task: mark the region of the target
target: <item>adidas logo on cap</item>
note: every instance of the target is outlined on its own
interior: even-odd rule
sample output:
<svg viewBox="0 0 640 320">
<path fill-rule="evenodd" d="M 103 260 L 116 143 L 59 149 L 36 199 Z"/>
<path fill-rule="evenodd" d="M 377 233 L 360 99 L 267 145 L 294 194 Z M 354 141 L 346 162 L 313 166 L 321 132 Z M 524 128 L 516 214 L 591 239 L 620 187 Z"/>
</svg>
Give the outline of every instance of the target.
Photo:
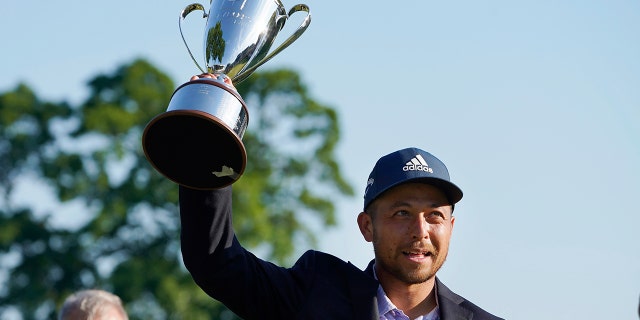
<svg viewBox="0 0 640 320">
<path fill-rule="evenodd" d="M 422 156 L 423 155 L 417 154 L 416 156 L 411 159 L 411 161 L 407 162 L 403 168 L 403 171 L 424 171 L 429 173 L 433 173 L 433 169 L 428 166 L 428 165 Z"/>
</svg>

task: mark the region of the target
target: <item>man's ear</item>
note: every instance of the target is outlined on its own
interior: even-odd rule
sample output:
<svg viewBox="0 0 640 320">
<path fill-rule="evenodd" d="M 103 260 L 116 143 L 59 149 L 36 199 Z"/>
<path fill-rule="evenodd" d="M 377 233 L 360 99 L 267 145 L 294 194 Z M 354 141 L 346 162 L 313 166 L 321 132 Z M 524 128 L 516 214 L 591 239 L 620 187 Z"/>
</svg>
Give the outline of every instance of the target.
<svg viewBox="0 0 640 320">
<path fill-rule="evenodd" d="M 373 238 L 373 229 L 371 215 L 365 212 L 361 212 L 358 216 L 357 218 L 357 222 L 360 230 L 364 238 L 367 242 L 372 242 Z"/>
</svg>

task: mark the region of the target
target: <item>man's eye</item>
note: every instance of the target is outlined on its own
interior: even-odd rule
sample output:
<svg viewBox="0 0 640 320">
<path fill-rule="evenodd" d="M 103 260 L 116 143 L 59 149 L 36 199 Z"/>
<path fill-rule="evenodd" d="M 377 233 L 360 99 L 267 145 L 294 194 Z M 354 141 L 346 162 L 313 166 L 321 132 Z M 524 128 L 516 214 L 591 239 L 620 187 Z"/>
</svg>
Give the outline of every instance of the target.
<svg viewBox="0 0 640 320">
<path fill-rule="evenodd" d="M 409 214 L 409 212 L 405 210 L 400 210 L 398 211 L 393 215 L 398 216 L 408 216 Z"/>
<path fill-rule="evenodd" d="M 444 220 L 445 218 L 444 214 L 442 212 L 434 211 L 429 214 L 429 219 L 436 220 Z"/>
</svg>

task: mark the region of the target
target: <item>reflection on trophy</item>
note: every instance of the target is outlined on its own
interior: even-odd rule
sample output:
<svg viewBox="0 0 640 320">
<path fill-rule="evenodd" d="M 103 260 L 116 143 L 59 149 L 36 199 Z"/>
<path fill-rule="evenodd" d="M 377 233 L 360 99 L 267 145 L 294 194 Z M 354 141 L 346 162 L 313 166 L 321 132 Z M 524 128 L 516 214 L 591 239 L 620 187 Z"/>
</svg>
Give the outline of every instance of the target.
<svg viewBox="0 0 640 320">
<path fill-rule="evenodd" d="M 146 125 L 142 138 L 143 149 L 148 160 L 162 175 L 179 184 L 196 189 L 212 189 L 224 187 L 238 180 L 244 171 L 247 157 L 242 138 L 248 124 L 248 112 L 245 102 L 233 87 L 223 81 L 227 76 L 235 83 L 242 81 L 260 66 L 294 42 L 307 28 L 311 19 L 309 8 L 302 4 L 295 5 L 287 12 L 280 0 L 212 0 L 208 15 L 202 5 L 197 3 L 187 6 L 181 13 L 179 19 L 179 29 L 190 56 L 202 73 L 212 73 L 217 79 L 203 78 L 182 84 L 173 93 L 167 111 L 157 116 Z M 204 36 L 204 56 L 206 60 L 206 69 L 202 68 L 195 59 L 182 33 L 182 24 L 186 16 L 195 11 L 202 11 L 207 21 Z M 287 19 L 295 12 L 306 12 L 306 16 L 299 27 L 273 51 L 269 51 L 278 33 L 284 26 Z"/>
</svg>

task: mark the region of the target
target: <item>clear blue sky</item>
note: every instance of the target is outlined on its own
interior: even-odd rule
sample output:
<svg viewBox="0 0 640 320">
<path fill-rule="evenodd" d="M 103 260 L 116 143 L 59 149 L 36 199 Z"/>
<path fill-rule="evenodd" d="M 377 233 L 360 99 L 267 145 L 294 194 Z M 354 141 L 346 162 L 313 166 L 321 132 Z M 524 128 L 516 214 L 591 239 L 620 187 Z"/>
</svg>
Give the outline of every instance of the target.
<svg viewBox="0 0 640 320">
<path fill-rule="evenodd" d="M 320 248 L 364 268 L 373 255 L 371 246 L 362 239 L 355 225 L 367 176 L 377 158 L 396 149 L 414 145 L 430 151 L 447 163 L 454 181 L 466 192 L 456 210 L 457 220 L 448 261 L 439 275 L 450 288 L 497 315 L 512 319 L 636 319 L 640 289 L 640 216 L 637 206 L 640 189 L 640 1 L 366 1 L 308 0 L 314 19 L 304 36 L 263 67 L 290 67 L 299 70 L 315 98 L 337 107 L 343 133 L 338 155 L 343 169 L 359 195 L 354 198 L 337 199 L 340 227 L 320 234 Z M 181 41 L 177 24 L 179 11 L 192 1 L 41 1 L 5 0 L 0 10 L 1 59 L 0 91 L 10 90 L 20 81 L 26 81 L 40 96 L 50 100 L 81 101 L 87 94 L 85 82 L 98 73 L 111 71 L 137 57 L 144 57 L 169 74 L 178 85 L 197 72 Z M 194 52 L 200 53 L 204 21 L 194 16 L 185 21 Z M 287 26 L 291 29 L 301 21 L 293 17 Z M 298 3 L 285 0 L 286 8 Z"/>
</svg>

